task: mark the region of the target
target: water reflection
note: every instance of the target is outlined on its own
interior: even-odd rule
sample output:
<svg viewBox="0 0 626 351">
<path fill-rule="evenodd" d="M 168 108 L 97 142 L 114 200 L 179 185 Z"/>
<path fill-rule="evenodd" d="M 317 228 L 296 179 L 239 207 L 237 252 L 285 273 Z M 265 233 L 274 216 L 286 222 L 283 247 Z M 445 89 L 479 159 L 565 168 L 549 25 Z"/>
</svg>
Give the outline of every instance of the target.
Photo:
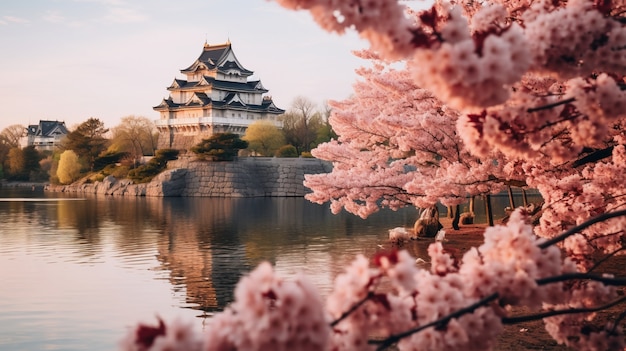
<svg viewBox="0 0 626 351">
<path fill-rule="evenodd" d="M 116 198 L 91 196 L 79 199 L 61 194 L 49 194 L 0 189 L 0 240 L 0 326 L 0 350 L 71 349 L 112 350 L 126 327 L 139 319 L 151 321 L 156 313 L 166 317 L 179 315 L 196 316 L 221 310 L 232 301 L 234 288 L 240 277 L 264 260 L 270 261 L 286 280 L 303 271 L 319 288 L 324 295 L 329 291 L 334 277 L 359 253 L 372 257 L 379 249 L 378 245 L 386 245 L 387 229 L 399 226 L 412 226 L 418 214 L 413 208 L 396 212 L 384 211 L 364 220 L 349 214 L 332 215 L 327 206 L 316 205 L 299 198 L 188 198 Z M 414 256 L 425 256 L 428 240 L 406 246 Z"/>
</svg>

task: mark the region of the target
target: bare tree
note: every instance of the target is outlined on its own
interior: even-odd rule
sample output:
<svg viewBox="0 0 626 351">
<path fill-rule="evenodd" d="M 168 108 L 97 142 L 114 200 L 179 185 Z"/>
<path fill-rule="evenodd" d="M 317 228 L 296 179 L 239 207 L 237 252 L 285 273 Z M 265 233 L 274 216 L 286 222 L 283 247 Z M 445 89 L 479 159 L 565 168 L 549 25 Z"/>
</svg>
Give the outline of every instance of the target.
<svg viewBox="0 0 626 351">
<path fill-rule="evenodd" d="M 18 147 L 20 144 L 20 140 L 25 134 L 26 128 L 22 125 L 18 124 L 14 124 L 7 127 L 3 129 L 0 133 L 0 143 L 6 144 L 10 147 Z"/>
<path fill-rule="evenodd" d="M 315 104 L 305 97 L 300 96 L 295 98 L 290 108 L 286 113 L 282 115 L 281 119 L 283 123 L 283 131 L 285 136 L 286 142 L 296 147 L 299 154 L 304 151 L 306 152 L 310 151 L 317 137 L 317 131 L 320 127 L 322 118 L 320 114 L 316 109 Z"/>
<path fill-rule="evenodd" d="M 130 115 L 121 119 L 121 123 L 112 129 L 112 147 L 118 151 L 122 151 L 129 152 L 135 160 L 147 155 L 154 155 L 157 145 L 157 136 L 156 129 L 152 121 L 146 117 Z"/>
</svg>

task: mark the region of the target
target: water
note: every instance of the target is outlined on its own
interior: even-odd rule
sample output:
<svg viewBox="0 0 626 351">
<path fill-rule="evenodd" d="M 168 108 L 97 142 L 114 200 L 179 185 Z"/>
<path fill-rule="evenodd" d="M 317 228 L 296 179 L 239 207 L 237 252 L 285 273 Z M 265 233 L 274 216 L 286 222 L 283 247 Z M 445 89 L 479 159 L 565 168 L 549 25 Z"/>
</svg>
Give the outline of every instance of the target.
<svg viewBox="0 0 626 351">
<path fill-rule="evenodd" d="M 205 319 L 232 301 L 232 292 L 239 278 L 265 259 L 273 263 L 280 274 L 288 278 L 303 270 L 324 292 L 329 290 L 334 276 L 358 253 L 371 254 L 377 250 L 377 244 L 384 243 L 389 228 L 413 224 L 417 212 L 411 209 L 378 214 L 365 221 L 351 215 L 332 215 L 326 206 L 312 204 L 300 198 L 219 199 L 145 198 L 66 197 L 61 194 L 38 193 L 27 190 L 1 189 L 0 199 L 0 350 L 113 350 L 128 328 L 139 321 L 154 323 L 157 314 L 167 319 L 178 317 L 196 320 L 200 329 Z"/>
<path fill-rule="evenodd" d="M 232 301 L 232 293 L 239 278 L 263 260 L 270 261 L 280 275 L 288 279 L 303 270 L 313 281 L 323 295 L 329 292 L 334 278 L 357 254 L 374 255 L 381 245 L 387 247 L 388 229 L 400 226 L 411 227 L 418 216 L 416 210 L 408 208 L 397 212 L 384 211 L 364 220 L 349 214 L 332 215 L 326 206 L 312 204 L 301 198 L 212 199 L 208 198 L 122 198 L 100 197 L 75 198 L 63 194 L 34 192 L 29 189 L 0 189 L 0 350 L 115 350 L 118 340 L 138 321 L 154 323 L 157 315 L 169 320 L 177 317 L 194 320 L 201 330 L 206 319 Z M 413 247 L 413 256 L 423 256 L 428 244 L 426 240 Z M 508 199 L 495 200 L 507 205 Z"/>
</svg>

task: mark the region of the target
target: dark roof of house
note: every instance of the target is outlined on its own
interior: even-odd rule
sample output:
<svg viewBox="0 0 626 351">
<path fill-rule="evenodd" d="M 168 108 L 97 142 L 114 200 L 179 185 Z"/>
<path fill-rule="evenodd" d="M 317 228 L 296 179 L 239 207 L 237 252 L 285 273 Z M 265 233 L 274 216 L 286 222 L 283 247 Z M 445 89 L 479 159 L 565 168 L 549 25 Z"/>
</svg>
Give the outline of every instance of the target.
<svg viewBox="0 0 626 351">
<path fill-rule="evenodd" d="M 27 129 L 27 135 L 41 136 L 48 137 L 54 136 L 54 134 L 62 134 L 64 135 L 69 133 L 66 127 L 64 122 L 44 120 L 40 120 L 38 125 L 29 125 Z M 58 133 L 53 133 L 56 131 Z"/>
</svg>

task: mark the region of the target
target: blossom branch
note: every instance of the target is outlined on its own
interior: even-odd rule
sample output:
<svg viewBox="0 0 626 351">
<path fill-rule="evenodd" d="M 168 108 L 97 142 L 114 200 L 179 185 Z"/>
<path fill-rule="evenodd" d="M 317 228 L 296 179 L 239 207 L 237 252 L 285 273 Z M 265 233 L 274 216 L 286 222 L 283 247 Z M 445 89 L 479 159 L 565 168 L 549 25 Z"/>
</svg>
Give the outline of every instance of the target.
<svg viewBox="0 0 626 351">
<path fill-rule="evenodd" d="M 338 318 L 332 322 L 330 324 L 331 328 L 335 326 L 350 315 L 351 314 L 367 301 L 373 297 L 374 293 L 370 290 L 367 295 L 362 299 L 353 305 L 350 309 L 346 311 Z"/>
<path fill-rule="evenodd" d="M 624 277 L 617 278 L 607 277 L 585 273 L 569 273 L 561 275 L 540 279 L 536 281 L 538 285 L 544 285 L 552 283 L 561 282 L 571 280 L 590 280 L 600 282 L 605 285 L 618 286 L 626 286 L 626 278 Z"/>
<path fill-rule="evenodd" d="M 603 213 L 603 214 L 596 216 L 585 222 L 572 228 L 557 236 L 540 244 L 539 243 L 539 248 L 544 249 L 561 241 L 572 235 L 577 233 L 589 227 L 594 224 L 613 218 L 622 216 L 626 216 L 626 210 L 619 210 L 619 211 Z"/>
<path fill-rule="evenodd" d="M 502 323 L 508 325 L 532 321 L 543 319 L 549 317 L 566 314 L 589 313 L 605 310 L 621 303 L 626 302 L 626 297 L 622 297 L 604 305 L 596 307 L 590 308 L 575 308 L 558 310 L 554 310 L 536 314 L 530 315 L 521 316 L 513 317 L 502 317 Z"/>
<path fill-rule="evenodd" d="M 553 103 L 536 107 L 527 109 L 527 112 L 530 113 L 536 112 L 553 108 L 559 106 L 567 104 L 575 101 L 576 99 L 572 97 L 573 98 L 570 98 Z"/>
<path fill-rule="evenodd" d="M 386 339 L 382 340 L 369 340 L 367 344 L 379 345 L 376 351 L 382 351 L 402 339 L 413 334 L 431 327 L 435 327 L 440 328 L 445 326 L 451 320 L 459 317 L 467 313 L 471 313 L 478 308 L 486 305 L 500 297 L 498 293 L 494 293 L 468 306 L 432 322 L 420 326 L 398 334 L 392 335 Z"/>
</svg>

